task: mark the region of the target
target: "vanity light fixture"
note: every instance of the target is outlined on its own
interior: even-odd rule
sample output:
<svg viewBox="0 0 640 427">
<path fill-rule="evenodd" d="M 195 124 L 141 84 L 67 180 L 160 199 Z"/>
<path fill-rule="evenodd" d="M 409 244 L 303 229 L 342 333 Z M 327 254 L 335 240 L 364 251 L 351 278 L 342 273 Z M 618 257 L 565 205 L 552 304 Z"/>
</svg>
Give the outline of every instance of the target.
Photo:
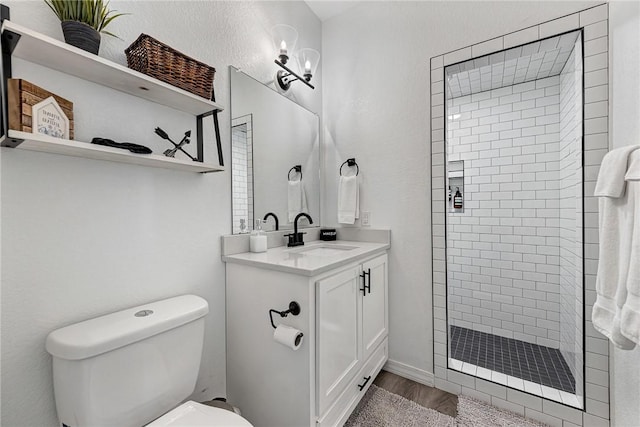
<svg viewBox="0 0 640 427">
<path fill-rule="evenodd" d="M 286 65 L 290 60 L 290 56 L 294 50 L 298 35 L 297 31 L 291 26 L 284 24 L 277 24 L 272 30 L 274 44 L 278 52 L 278 58 L 274 62 L 284 70 L 277 70 L 275 81 L 277 88 L 282 92 L 288 91 L 293 81 L 300 81 L 308 86 L 312 89 L 316 88 L 309 83 L 316 70 L 319 63 L 320 55 L 318 51 L 310 48 L 304 48 L 295 54 L 298 63 L 299 69 L 304 71 L 302 77 Z"/>
<path fill-rule="evenodd" d="M 279 61 L 283 64 L 287 64 L 289 58 L 289 53 L 294 51 L 298 36 L 296 29 L 289 25 L 283 24 L 277 24 L 272 29 L 272 35 L 275 46 L 279 49 L 278 55 Z"/>
</svg>

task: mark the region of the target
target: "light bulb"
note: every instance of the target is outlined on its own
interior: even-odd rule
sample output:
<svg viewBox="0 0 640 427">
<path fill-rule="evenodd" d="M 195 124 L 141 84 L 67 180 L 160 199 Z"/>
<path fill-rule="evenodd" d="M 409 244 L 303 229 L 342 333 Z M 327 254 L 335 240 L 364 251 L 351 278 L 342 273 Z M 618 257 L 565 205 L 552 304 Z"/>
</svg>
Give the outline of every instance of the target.
<svg viewBox="0 0 640 427">
<path fill-rule="evenodd" d="M 285 40 L 282 40 L 280 46 L 280 52 L 281 56 L 282 54 L 286 55 L 287 53 L 287 46 Z"/>
<path fill-rule="evenodd" d="M 305 63 L 305 74 L 311 74 L 311 65 L 310 61 L 307 60 Z"/>
</svg>

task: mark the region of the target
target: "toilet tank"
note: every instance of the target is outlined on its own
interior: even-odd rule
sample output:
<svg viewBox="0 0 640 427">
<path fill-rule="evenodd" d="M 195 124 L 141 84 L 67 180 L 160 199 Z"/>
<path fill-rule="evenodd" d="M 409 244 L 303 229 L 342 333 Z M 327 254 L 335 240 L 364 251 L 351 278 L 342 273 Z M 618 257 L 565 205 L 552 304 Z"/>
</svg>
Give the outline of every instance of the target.
<svg viewBox="0 0 640 427">
<path fill-rule="evenodd" d="M 53 379 L 57 412 L 60 423 L 71 427 L 96 426 L 141 427 L 179 404 L 193 392 L 198 375 L 203 345 L 204 331 L 204 317 L 208 312 L 208 303 L 196 295 L 184 295 L 124 310 L 68 326 L 50 333 L 46 341 L 46 349 L 53 357 Z"/>
</svg>

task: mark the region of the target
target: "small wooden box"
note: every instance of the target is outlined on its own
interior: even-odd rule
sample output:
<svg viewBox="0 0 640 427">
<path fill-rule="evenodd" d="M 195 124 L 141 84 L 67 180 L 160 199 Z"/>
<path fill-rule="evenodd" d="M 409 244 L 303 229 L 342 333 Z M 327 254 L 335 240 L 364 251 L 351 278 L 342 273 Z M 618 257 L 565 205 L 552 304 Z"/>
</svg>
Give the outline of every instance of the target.
<svg viewBox="0 0 640 427">
<path fill-rule="evenodd" d="M 9 129 L 32 133 L 32 106 L 37 104 L 47 98 L 53 96 L 69 120 L 69 131 L 70 139 L 74 139 L 73 103 L 57 95 L 47 91 L 23 79 L 8 79 L 8 109 Z"/>
</svg>

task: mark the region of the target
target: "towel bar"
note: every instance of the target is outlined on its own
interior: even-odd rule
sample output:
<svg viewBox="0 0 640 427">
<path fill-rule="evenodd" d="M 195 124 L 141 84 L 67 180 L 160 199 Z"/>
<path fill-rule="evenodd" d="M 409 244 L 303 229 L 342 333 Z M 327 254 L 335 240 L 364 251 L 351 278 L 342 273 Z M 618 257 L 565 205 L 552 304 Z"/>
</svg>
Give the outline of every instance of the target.
<svg viewBox="0 0 640 427">
<path fill-rule="evenodd" d="M 359 167 L 357 163 L 356 162 L 355 158 L 350 158 L 341 164 L 339 171 L 340 176 L 342 176 L 341 169 L 342 171 L 342 167 L 346 164 L 349 167 L 353 167 L 354 165 L 357 169 L 356 173 L 356 177 L 359 173 Z"/>
<path fill-rule="evenodd" d="M 293 171 L 298 172 L 300 175 L 300 181 L 302 178 L 302 169 L 301 165 L 296 165 L 290 169 L 288 173 L 288 181 L 291 181 L 290 174 Z"/>
</svg>

